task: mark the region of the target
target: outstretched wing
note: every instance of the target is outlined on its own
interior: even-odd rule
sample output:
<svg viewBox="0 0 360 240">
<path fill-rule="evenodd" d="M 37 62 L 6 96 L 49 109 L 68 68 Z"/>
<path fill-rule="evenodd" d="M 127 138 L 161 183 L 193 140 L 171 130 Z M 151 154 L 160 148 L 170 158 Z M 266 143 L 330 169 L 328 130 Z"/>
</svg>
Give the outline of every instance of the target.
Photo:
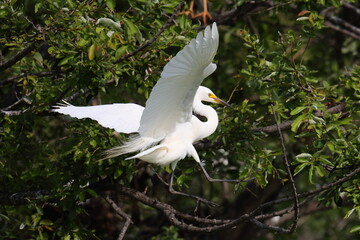
<svg viewBox="0 0 360 240">
<path fill-rule="evenodd" d="M 207 26 L 205 31 L 198 33 L 196 39 L 192 39 L 190 43 L 186 46 L 173 58 L 165 66 L 160 78 L 154 87 L 146 104 L 144 112 L 141 118 L 140 127 L 139 131 L 141 136 L 150 137 L 157 139 L 162 138 L 174 129 L 177 123 L 182 123 L 190 120 L 192 113 L 192 106 L 195 94 L 203 79 L 213 73 L 216 69 L 216 64 L 212 63 L 218 47 L 219 38 L 216 23 L 213 23 L 212 27 Z"/>
<path fill-rule="evenodd" d="M 65 104 L 57 106 L 53 111 L 63 114 L 69 115 L 78 119 L 89 118 L 95 120 L 104 127 L 110 128 L 114 129 L 119 132 L 126 133 L 138 132 L 140 124 L 140 120 L 144 109 L 145 108 L 137 104 L 129 103 L 124 104 L 117 103 L 111 104 L 91 106 L 73 106 L 69 104 Z"/>
</svg>

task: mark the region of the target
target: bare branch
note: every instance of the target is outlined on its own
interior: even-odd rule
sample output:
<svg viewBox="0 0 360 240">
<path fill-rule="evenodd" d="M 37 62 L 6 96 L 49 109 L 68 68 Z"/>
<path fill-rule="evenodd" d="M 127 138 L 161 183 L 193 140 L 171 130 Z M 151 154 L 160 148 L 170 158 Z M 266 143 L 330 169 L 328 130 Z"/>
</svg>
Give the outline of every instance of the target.
<svg viewBox="0 0 360 240">
<path fill-rule="evenodd" d="M 24 110 L 8 111 L 4 110 L 0 110 L 1 114 L 3 114 L 7 116 L 18 116 L 22 114 L 28 110 L 26 109 Z"/>
<path fill-rule="evenodd" d="M 321 14 L 325 17 L 324 25 L 325 25 L 334 30 L 342 33 L 351 37 L 355 39 L 360 40 L 360 28 L 357 27 L 340 18 L 336 16 L 332 16 L 330 15 L 332 11 L 336 9 L 337 8 L 331 7 L 324 9 Z M 343 5 L 348 8 L 350 8 L 353 10 L 360 10 L 358 9 L 352 5 L 343 1 Z M 358 11 L 354 11 L 357 13 L 358 15 Z"/>
<path fill-rule="evenodd" d="M 13 193 L 8 193 L 0 192 L 0 205 L 20 205 L 25 204 L 29 202 L 29 200 L 33 200 L 38 199 L 42 197 L 48 196 L 50 194 L 49 191 L 45 190 L 39 190 L 37 191 L 29 191 Z"/>
<path fill-rule="evenodd" d="M 152 38 L 143 44 L 135 50 L 132 52 L 121 57 L 113 62 L 115 64 L 119 63 L 135 55 L 139 52 L 143 50 L 149 46 L 160 36 L 162 32 L 173 24 L 173 20 L 180 10 L 184 2 L 184 0 L 181 0 L 179 4 L 176 7 L 173 13 L 167 21 Z"/>
<path fill-rule="evenodd" d="M 170 222 L 176 226 L 184 230 L 198 232 L 211 232 L 218 231 L 230 228 L 236 226 L 242 222 L 250 221 L 257 225 L 261 224 L 253 218 L 255 216 L 256 212 L 249 214 L 245 214 L 235 219 L 231 220 L 207 219 L 203 219 L 194 217 L 180 212 L 175 209 L 170 205 L 151 198 L 140 192 L 134 189 L 128 188 L 119 184 L 111 186 L 113 190 L 115 189 L 120 192 L 124 194 L 156 209 L 164 213 Z M 202 227 L 192 225 L 179 220 L 178 217 L 183 217 L 181 216 L 186 216 L 195 222 L 202 225 L 205 223 L 213 224 L 212 226 L 200 226 Z M 267 229 L 271 229 L 275 231 L 288 232 L 288 230 L 271 226 L 267 226 Z M 102 185 L 98 185 L 96 188 L 102 189 L 103 192 L 106 186 Z M 218 225 L 214 225 L 213 223 L 218 223 Z"/>
<path fill-rule="evenodd" d="M 360 167 L 354 170 L 350 173 L 339 179 L 334 182 L 327 184 L 323 185 L 317 189 L 301 193 L 296 196 L 299 198 L 305 198 L 314 196 L 341 184 L 355 177 L 359 174 L 360 174 Z M 286 197 L 267 202 L 261 205 L 256 209 L 252 212 L 259 212 L 264 209 L 270 206 L 281 203 L 294 200 L 294 196 L 288 196 L 290 197 Z"/>
<path fill-rule="evenodd" d="M 0 86 L 2 86 L 13 82 L 17 80 L 18 79 L 24 78 L 28 76 L 44 77 L 54 75 L 58 72 L 54 71 L 46 71 L 48 72 L 31 73 L 24 73 L 18 76 L 16 76 L 10 77 L 2 81 L 0 81 Z"/>
<path fill-rule="evenodd" d="M 273 104 L 271 104 L 272 111 L 274 116 L 276 126 L 280 137 L 282 150 L 283 154 L 283 157 L 286 167 L 289 178 L 293 192 L 294 200 L 294 221 L 291 227 L 290 228 L 290 232 L 294 232 L 296 228 L 298 219 L 299 217 L 298 212 L 299 214 L 299 203 L 297 191 L 294 180 L 291 170 L 289 162 L 287 158 L 286 149 L 283 136 L 280 128 L 278 124 L 278 120 L 277 113 L 275 112 Z"/>
<path fill-rule="evenodd" d="M 108 195 L 105 197 L 104 198 L 108 203 L 115 211 L 118 215 L 125 219 L 125 222 L 123 227 L 120 232 L 118 237 L 117 240 L 122 240 L 124 237 L 127 230 L 132 222 L 131 219 L 131 217 L 124 212 L 122 210 Z"/>
<path fill-rule="evenodd" d="M 4 70 L 9 68 L 15 64 L 23 58 L 29 53 L 36 48 L 37 44 L 37 42 L 32 42 L 26 47 L 15 55 L 9 59 L 5 63 L 1 64 L 0 65 L 0 72 L 4 71 Z"/>
<path fill-rule="evenodd" d="M 343 6 L 352 10 L 357 14 L 360 15 L 360 9 L 358 8 L 346 1 L 342 0 L 341 3 L 342 1 Z"/>
<path fill-rule="evenodd" d="M 91 188 L 101 192 L 109 190 L 115 190 L 121 193 L 139 201 L 164 213 L 171 223 L 180 228 L 188 231 L 201 232 L 213 232 L 231 228 L 236 226 L 243 222 L 250 222 L 259 227 L 273 231 L 285 233 L 290 233 L 289 229 L 274 226 L 260 222 L 259 220 L 272 216 L 270 215 L 255 215 L 264 209 L 277 204 L 289 201 L 294 200 L 294 196 L 291 196 L 275 200 L 262 204 L 256 209 L 250 213 L 244 214 L 235 219 L 217 219 L 201 218 L 177 211 L 170 205 L 149 197 L 143 193 L 119 184 L 108 184 L 104 181 L 102 181 L 91 185 Z M 0 194 L 0 204 L 9 204 L 13 205 L 18 204 L 26 204 L 29 198 L 33 199 L 33 196 L 42 197 L 51 193 L 43 190 L 40 191 L 32 192 L 5 194 L 5 197 Z M 330 189 L 347 181 L 357 176 L 360 172 L 360 168 L 355 169 L 355 170 L 334 182 L 329 184 L 324 185 L 317 189 L 299 194 L 296 196 L 299 198 L 308 198 Z M 279 215 L 287 212 L 291 212 L 292 207 L 273 213 Z M 184 220 L 192 222 L 201 226 L 201 227 L 186 223 Z M 118 214 L 122 214 L 116 206 L 114 207 Z M 34 193 L 40 193 L 40 195 L 34 195 Z M 299 206 L 303 204 L 304 200 Z M 210 226 L 203 226 L 205 225 L 212 225 Z M 8 199 L 14 199 L 11 201 Z"/>
<path fill-rule="evenodd" d="M 325 21 L 324 24 L 325 25 L 333 29 L 333 30 L 338 31 L 355 39 L 360 40 L 360 36 L 357 35 L 353 33 L 352 32 L 342 28 L 337 25 L 334 24 L 330 21 Z"/>
</svg>

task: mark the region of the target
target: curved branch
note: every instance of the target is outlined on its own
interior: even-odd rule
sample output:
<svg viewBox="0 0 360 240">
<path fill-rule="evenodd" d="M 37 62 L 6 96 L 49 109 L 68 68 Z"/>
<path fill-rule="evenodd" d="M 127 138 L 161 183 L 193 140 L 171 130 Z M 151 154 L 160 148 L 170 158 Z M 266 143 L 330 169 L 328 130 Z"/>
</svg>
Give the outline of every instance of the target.
<svg viewBox="0 0 360 240">
<path fill-rule="evenodd" d="M 234 227 L 238 225 L 242 222 L 251 222 L 258 226 L 264 227 L 266 225 L 265 229 L 270 229 L 274 231 L 283 232 L 289 232 L 289 230 L 282 228 L 264 224 L 260 222 L 254 218 L 256 211 L 249 214 L 244 214 L 237 218 L 236 219 L 228 220 L 210 219 L 194 217 L 180 212 L 173 208 L 172 206 L 149 197 L 142 193 L 134 189 L 129 188 L 119 184 L 114 185 L 113 184 L 112 188 L 130 197 L 135 199 L 164 213 L 170 222 L 181 229 L 188 231 L 199 232 L 210 232 L 219 231 L 227 229 Z M 201 227 L 192 225 L 179 220 L 178 217 L 183 218 L 181 217 L 186 216 L 186 218 L 192 220 L 198 224 L 213 224 L 213 226 L 203 226 Z M 104 191 L 109 186 L 100 184 L 95 187 Z"/>
<path fill-rule="evenodd" d="M 132 222 L 131 219 L 131 217 L 121 210 L 121 209 L 109 196 L 105 196 L 104 198 L 108 203 L 115 211 L 118 215 L 125 219 L 125 223 L 123 227 L 120 232 L 118 237 L 117 240 L 122 240 L 124 237 L 127 230 Z"/>
</svg>

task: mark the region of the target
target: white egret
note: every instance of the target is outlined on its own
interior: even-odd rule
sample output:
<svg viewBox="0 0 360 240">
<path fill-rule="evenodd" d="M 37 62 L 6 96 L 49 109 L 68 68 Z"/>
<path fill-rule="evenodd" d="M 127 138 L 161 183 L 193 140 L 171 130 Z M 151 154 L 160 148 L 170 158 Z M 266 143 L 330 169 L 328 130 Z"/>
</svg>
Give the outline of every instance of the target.
<svg viewBox="0 0 360 240">
<path fill-rule="evenodd" d="M 216 130 L 218 123 L 218 117 L 216 111 L 211 107 L 202 103 L 202 101 L 229 105 L 220 99 L 209 89 L 200 85 L 204 79 L 216 70 L 216 64 L 212 63 L 218 47 L 219 37 L 216 23 L 213 23 L 212 27 L 208 26 L 193 39 L 165 65 L 160 78 L 152 90 L 145 108 L 134 103 L 100 105 L 96 106 L 79 107 L 68 104 L 57 107 L 54 111 L 60 113 L 69 115 L 78 118 L 90 118 L 99 122 L 102 126 L 114 129 L 119 132 L 128 133 L 137 133 L 126 142 L 105 152 L 108 158 L 116 157 L 120 155 L 137 152 L 138 153 L 126 159 L 132 159 L 137 158 L 147 162 L 162 165 L 170 164 L 174 173 L 177 162 L 187 156 L 191 156 L 199 163 L 207 178 L 213 181 L 206 172 L 194 147 L 193 143 L 209 136 Z M 207 118 L 204 122 L 197 118 L 194 113 Z M 171 175 L 170 188 L 173 192 L 172 185 L 173 174 Z"/>
</svg>

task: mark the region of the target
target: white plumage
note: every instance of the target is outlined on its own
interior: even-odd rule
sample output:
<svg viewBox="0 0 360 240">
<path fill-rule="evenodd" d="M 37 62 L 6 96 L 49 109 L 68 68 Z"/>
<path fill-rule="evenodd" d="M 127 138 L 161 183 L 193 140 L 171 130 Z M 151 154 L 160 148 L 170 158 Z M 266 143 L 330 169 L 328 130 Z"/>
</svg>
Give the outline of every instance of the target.
<svg viewBox="0 0 360 240">
<path fill-rule="evenodd" d="M 114 104 L 83 107 L 68 105 L 59 106 L 53 111 L 79 118 L 90 118 L 95 120 L 105 127 L 113 128 L 117 131 L 125 133 L 137 132 L 137 134 L 130 137 L 128 141 L 119 146 L 106 151 L 107 157 L 114 157 L 128 153 L 139 152 L 128 159 L 138 158 L 145 161 L 162 165 L 171 163 L 174 170 L 177 161 L 191 155 L 198 163 L 200 160 L 193 143 L 212 134 L 218 125 L 218 119 L 216 111 L 209 106 L 202 104 L 202 101 L 226 104 L 214 95 L 210 89 L 200 86 L 204 78 L 208 76 L 216 70 L 216 64 L 212 63 L 218 47 L 219 38 L 216 23 L 211 26 L 209 26 L 186 46 L 165 66 L 160 78 L 154 87 L 147 102 L 145 108 L 135 104 Z M 207 118 L 207 122 L 202 122 L 193 114 L 194 112 Z"/>
<path fill-rule="evenodd" d="M 138 131 L 140 125 L 140 121 L 144 108 L 144 107 L 136 104 L 130 103 L 121 104 L 119 103 L 101 105 L 89 106 L 74 106 L 66 102 L 64 104 L 58 105 L 53 111 L 63 114 L 69 115 L 79 119 L 90 118 L 97 121 L 101 125 L 105 127 L 114 129 L 118 132 L 127 133 L 134 133 Z"/>
</svg>

